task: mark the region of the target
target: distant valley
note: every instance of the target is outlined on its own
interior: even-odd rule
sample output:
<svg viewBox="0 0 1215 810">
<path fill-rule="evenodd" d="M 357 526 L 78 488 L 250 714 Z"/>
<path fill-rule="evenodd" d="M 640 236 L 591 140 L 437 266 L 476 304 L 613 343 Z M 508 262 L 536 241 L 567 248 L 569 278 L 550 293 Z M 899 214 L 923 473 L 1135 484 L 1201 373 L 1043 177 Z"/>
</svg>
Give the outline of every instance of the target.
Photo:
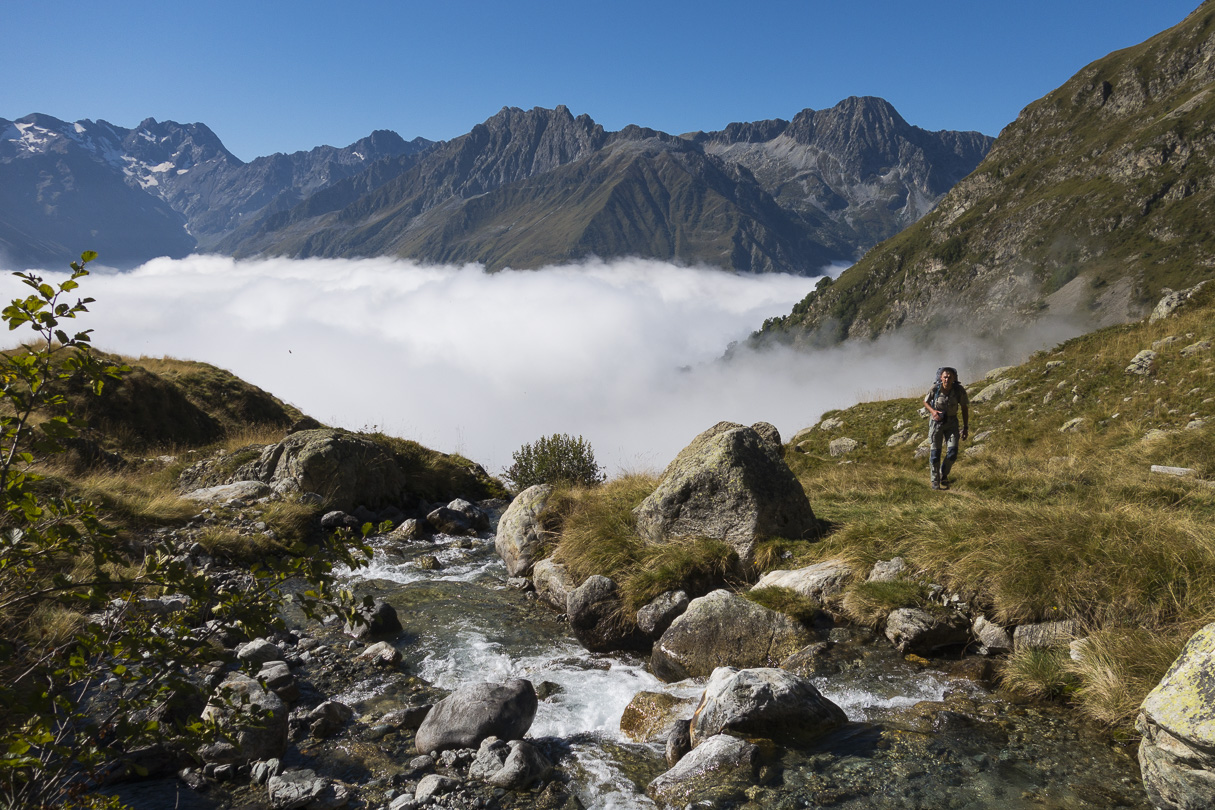
<svg viewBox="0 0 1215 810">
<path fill-rule="evenodd" d="M 206 252 L 235 256 L 340 257 L 394 256 L 426 262 L 481 263 L 489 270 L 528 269 L 595 256 L 606 259 L 632 256 L 753 273 L 817 274 L 826 264 L 847 263 L 927 214 L 950 188 L 977 167 L 993 140 L 977 132 L 929 132 L 906 123 L 890 104 L 879 98 L 848 98 L 829 110 L 804 110 L 792 119 L 733 124 L 721 131 L 673 135 L 633 125 L 614 133 L 566 108 L 503 109 L 465 135 L 439 143 L 380 130 L 345 148 L 323 147 L 240 162 L 206 125 L 145 120 L 133 129 L 88 120 L 69 123 L 41 114 L 0 121 L 0 262 L 15 267 L 57 267 L 83 249 L 97 250 L 105 264 L 126 269 L 154 257 Z"/>
</svg>

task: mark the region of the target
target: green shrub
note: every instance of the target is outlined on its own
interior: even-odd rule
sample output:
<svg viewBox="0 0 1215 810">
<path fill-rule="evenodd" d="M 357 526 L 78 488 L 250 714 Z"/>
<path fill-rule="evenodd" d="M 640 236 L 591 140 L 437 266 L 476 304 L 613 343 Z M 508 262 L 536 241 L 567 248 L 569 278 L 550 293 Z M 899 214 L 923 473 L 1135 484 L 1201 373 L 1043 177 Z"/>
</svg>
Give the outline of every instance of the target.
<svg viewBox="0 0 1215 810">
<path fill-rule="evenodd" d="M 580 436 L 574 438 L 566 434 L 554 434 L 524 445 L 512 455 L 514 463 L 503 473 L 519 491 L 537 484 L 554 484 L 561 483 L 591 486 L 601 483 L 605 478 L 602 468 L 597 464 L 591 445 Z"/>
</svg>

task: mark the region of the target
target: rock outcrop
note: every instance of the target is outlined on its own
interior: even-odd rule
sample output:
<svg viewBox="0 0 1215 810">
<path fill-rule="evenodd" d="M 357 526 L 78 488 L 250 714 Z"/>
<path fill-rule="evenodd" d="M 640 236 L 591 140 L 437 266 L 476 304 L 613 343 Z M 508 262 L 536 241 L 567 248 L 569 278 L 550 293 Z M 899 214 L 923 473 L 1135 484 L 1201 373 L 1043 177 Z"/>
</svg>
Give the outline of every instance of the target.
<svg viewBox="0 0 1215 810">
<path fill-rule="evenodd" d="M 757 541 L 772 537 L 800 539 L 812 536 L 817 530 L 815 516 L 800 484 L 771 442 L 752 428 L 723 421 L 697 436 L 667 467 L 655 491 L 635 509 L 639 533 L 650 542 L 659 542 L 672 537 L 704 537 L 721 540 L 734 548 L 745 565 L 751 562 Z"/>
<path fill-rule="evenodd" d="M 374 508 L 392 505 L 400 507 L 406 506 L 408 480 L 389 451 L 370 438 L 334 429 L 316 429 L 291 434 L 280 443 L 267 447 L 255 464 L 256 479 L 267 483 L 279 494 L 318 493 L 332 508 L 350 510 L 359 504 Z"/>
<path fill-rule="evenodd" d="M 902 653 L 912 652 L 926 654 L 942 648 L 966 643 L 970 637 L 970 624 L 965 616 L 953 611 L 929 611 L 917 608 L 901 608 L 890 612 L 886 624 L 886 637 Z"/>
<path fill-rule="evenodd" d="M 1139 759 L 1145 788 L 1154 806 L 1160 810 L 1198 810 L 1215 806 L 1215 623 L 1207 625 L 1192 637 L 1165 676 L 1143 702 L 1135 726 L 1143 738 L 1140 744 Z"/>
<path fill-rule="evenodd" d="M 531 726 L 538 704 L 535 689 L 529 680 L 514 679 L 503 683 L 475 683 L 462 686 L 434 706 L 417 731 L 415 744 L 420 753 L 442 752 L 450 749 L 477 748 L 486 738 L 493 737 L 508 741 L 522 738 Z"/>
<path fill-rule="evenodd" d="M 686 611 L 677 618 L 654 645 L 651 662 L 654 675 L 665 681 L 672 682 L 695 676 L 707 676 L 720 666 L 759 667 L 777 666 L 784 658 L 818 639 L 814 632 L 787 615 L 770 610 L 725 590 L 717 590 L 690 603 Z"/>
<path fill-rule="evenodd" d="M 552 486 L 545 484 L 538 484 L 523 490 L 511 503 L 499 522 L 495 542 L 497 552 L 504 562 L 509 576 L 528 576 L 539 556 L 545 539 L 545 534 L 539 518 L 552 492 Z"/>
</svg>

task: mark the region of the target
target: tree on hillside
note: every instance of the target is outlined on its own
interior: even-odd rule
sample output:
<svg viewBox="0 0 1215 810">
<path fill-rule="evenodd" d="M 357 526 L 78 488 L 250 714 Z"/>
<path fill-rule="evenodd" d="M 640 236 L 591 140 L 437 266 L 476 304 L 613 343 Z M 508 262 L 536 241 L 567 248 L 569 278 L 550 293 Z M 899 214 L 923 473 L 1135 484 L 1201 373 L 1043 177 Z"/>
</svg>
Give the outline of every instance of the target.
<svg viewBox="0 0 1215 810">
<path fill-rule="evenodd" d="M 300 543 L 239 573 L 202 572 L 171 539 L 125 537 L 106 522 L 96 506 L 40 474 L 39 465 L 63 452 L 80 428 L 62 391 L 67 380 L 84 380 L 95 394 L 123 373 L 125 367 L 99 362 L 90 350 L 90 331 L 66 331 L 93 299 L 69 300 L 96 254 L 86 251 L 64 282 L 54 286 L 33 273 L 15 273 L 33 292 L 2 310 L 10 331 L 29 327 L 35 339 L 0 355 L 0 806 L 11 808 L 90 807 L 114 804 L 94 792 L 104 774 L 123 767 L 123 758 L 157 742 L 184 744 L 207 732 L 193 714 L 176 710 L 203 689 L 197 667 L 217 657 L 213 639 L 238 632 L 256 636 L 278 625 L 284 580 L 298 576 L 310 583 L 301 601 L 310 614 L 334 600 L 331 571 L 336 562 L 358 567 L 360 545 L 347 546 L 340 537 L 313 547 Z"/>
</svg>

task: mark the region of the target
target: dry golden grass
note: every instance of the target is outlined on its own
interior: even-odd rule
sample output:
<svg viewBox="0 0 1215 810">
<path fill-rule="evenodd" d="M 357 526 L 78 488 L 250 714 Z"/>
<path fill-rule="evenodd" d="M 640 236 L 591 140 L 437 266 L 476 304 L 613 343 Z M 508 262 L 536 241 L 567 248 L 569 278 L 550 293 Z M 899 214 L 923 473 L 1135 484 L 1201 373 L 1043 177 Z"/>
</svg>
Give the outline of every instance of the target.
<svg viewBox="0 0 1215 810">
<path fill-rule="evenodd" d="M 23 629 L 23 634 L 26 642 L 41 647 L 56 647 L 69 641 L 83 627 L 85 620 L 81 613 L 59 605 L 43 603 L 36 607 L 30 615 Z"/>
<path fill-rule="evenodd" d="M 937 493 L 928 489 L 927 460 L 912 457 L 916 442 L 887 447 L 886 440 L 901 424 L 924 434 L 918 399 L 865 403 L 831 414 L 844 422 L 838 431 L 809 431 L 785 456 L 803 484 L 817 516 L 828 526 L 828 536 L 778 564 L 792 568 L 838 556 L 865 570 L 875 562 L 901 556 L 924 577 L 962 595 L 990 617 L 1007 625 L 1059 618 L 1080 620 L 1092 640 L 1091 655 L 1077 663 L 1055 654 L 1021 652 L 1008 659 L 1004 674 L 1008 685 L 1039 696 L 1070 694 L 1089 716 L 1123 725 L 1193 631 L 1215 617 L 1215 489 L 1199 480 L 1152 474 L 1150 464 L 1192 468 L 1199 478 L 1215 478 L 1215 350 L 1180 351 L 1214 336 L 1215 306 L 1207 304 L 1157 324 L 1130 324 L 1092 333 L 1034 357 L 1005 375 L 1019 383 L 994 402 L 971 404 L 971 434 L 989 431 L 983 454 L 962 456 L 953 471 L 954 489 Z M 873 624 L 892 603 L 855 590 L 845 598 L 853 619 Z M 1157 365 L 1150 377 L 1125 373 L 1137 352 L 1170 335 L 1179 339 L 1157 347 Z M 863 443 L 846 461 L 829 456 L 827 442 L 843 434 Z M 1075 433 L 1061 427 L 1076 416 L 1086 420 Z M 1145 441 L 1148 432 L 1164 430 L 1163 438 Z M 972 396 L 986 384 L 973 382 Z"/>
<path fill-rule="evenodd" d="M 184 520 L 197 512 L 197 505 L 180 497 L 175 491 L 170 477 L 131 471 L 95 471 L 72 477 L 69 486 L 73 492 L 98 504 L 105 516 L 128 527 L 170 525 Z"/>
<path fill-rule="evenodd" d="M 556 489 L 547 506 L 546 524 L 561 538 L 553 556 L 566 566 L 576 583 L 594 574 L 606 575 L 617 583 L 630 613 L 668 590 L 683 589 L 694 597 L 731 582 L 740 583 L 738 554 L 723 542 L 699 538 L 682 538 L 659 544 L 647 544 L 638 535 L 632 510 L 656 488 L 657 480 L 653 475 L 633 473 L 594 487 L 561 487 Z"/>
</svg>

